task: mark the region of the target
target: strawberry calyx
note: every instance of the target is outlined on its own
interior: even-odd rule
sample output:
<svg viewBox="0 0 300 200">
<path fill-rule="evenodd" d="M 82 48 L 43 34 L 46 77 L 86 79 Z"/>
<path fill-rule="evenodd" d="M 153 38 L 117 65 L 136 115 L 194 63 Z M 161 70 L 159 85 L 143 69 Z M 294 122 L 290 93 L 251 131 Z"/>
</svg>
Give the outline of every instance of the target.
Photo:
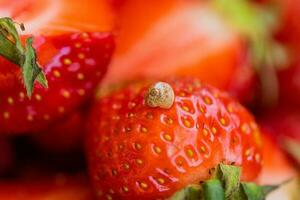
<svg viewBox="0 0 300 200">
<path fill-rule="evenodd" d="M 196 185 L 190 185 L 182 189 L 174 194 L 169 200 L 186 200 L 184 199 L 193 200 L 263 200 L 271 192 L 279 187 L 281 185 L 272 185 L 260 186 L 254 183 L 246 182 L 241 182 L 240 178 L 241 176 L 241 168 L 236 166 L 230 165 L 220 164 L 213 170 L 212 174 L 211 179 L 207 180 Z"/>
<path fill-rule="evenodd" d="M 277 9 L 269 5 L 258 4 L 249 0 L 211 0 L 211 5 L 240 36 L 245 40 L 249 47 L 249 57 L 252 64 L 260 79 L 261 85 L 262 103 L 266 105 L 272 105 L 276 103 L 278 98 L 279 92 L 278 79 L 277 81 L 276 71 L 281 69 L 287 66 L 289 59 L 287 50 L 284 45 L 275 40 L 273 36 L 280 20 L 278 20 L 279 13 Z"/>
<path fill-rule="evenodd" d="M 22 71 L 24 84 L 27 92 L 27 96 L 30 98 L 33 92 L 34 84 L 36 80 L 39 83 L 44 87 L 48 87 L 47 81 L 45 76 L 37 61 L 36 52 L 32 45 L 33 40 L 32 36 L 26 39 L 25 47 L 22 45 L 21 40 L 16 27 L 16 24 L 11 18 L 5 17 L 0 19 L 0 55 L 15 64 L 21 67 Z M 20 29 L 24 31 L 24 25 L 20 23 Z"/>
</svg>

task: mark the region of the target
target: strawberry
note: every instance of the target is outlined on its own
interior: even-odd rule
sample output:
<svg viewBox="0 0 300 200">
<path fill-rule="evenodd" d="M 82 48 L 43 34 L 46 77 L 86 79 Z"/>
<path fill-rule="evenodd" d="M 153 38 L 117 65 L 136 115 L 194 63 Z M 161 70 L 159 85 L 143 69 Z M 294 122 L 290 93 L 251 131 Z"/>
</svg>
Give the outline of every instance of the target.
<svg viewBox="0 0 300 200">
<path fill-rule="evenodd" d="M 263 127 L 268 130 L 287 153 L 300 165 L 300 156 L 299 152 L 300 146 L 300 114 L 298 110 L 293 107 L 283 106 L 277 108 L 266 113 L 262 115 L 260 120 Z"/>
<path fill-rule="evenodd" d="M 255 6 L 244 0 L 237 0 L 193 1 L 167 0 L 154 2 L 147 1 L 121 0 L 122 5 L 118 10 L 118 26 L 120 30 L 117 35 L 117 48 L 104 83 L 113 84 L 122 81 L 130 81 L 135 79 L 167 77 L 171 75 L 184 76 L 195 76 L 208 83 L 221 89 L 227 90 L 244 102 L 252 101 L 257 83 L 255 76 L 265 64 L 265 58 L 272 54 L 275 42 L 270 37 L 273 28 L 264 24 L 265 19 L 261 15 L 260 8 L 258 14 Z M 278 64 L 275 58 L 271 55 L 274 65 Z M 252 24 L 246 28 L 245 24 Z M 131 73 L 127 73 L 129 69 Z"/>
<path fill-rule="evenodd" d="M 20 1 L 5 1 L 0 1 L 0 12 L 18 21 L 26 24 L 24 34 L 20 39 L 12 21 L 8 18 L 1 18 L 0 24 L 1 32 L 1 46 L 6 47 L 0 49 L 0 54 L 5 58 L 0 58 L 0 98 L 3 102 L 0 106 L 0 121 L 1 125 L 0 133 L 16 133 L 33 132 L 44 129 L 56 120 L 83 104 L 91 95 L 106 71 L 114 46 L 113 37 L 109 32 L 113 29 L 113 19 L 109 4 L 105 1 L 88 0 L 83 6 L 80 2 L 65 0 L 59 2 L 30 0 Z M 93 9 L 100 13 L 96 19 L 94 16 Z M 22 47 L 22 40 L 26 40 L 26 47 Z M 26 92 L 21 81 L 22 74 Z M 32 34 L 36 38 L 27 37 Z M 25 98 L 27 94 L 31 99 Z M 24 25 L 19 26 L 24 30 Z M 32 96 L 33 89 L 35 92 Z M 47 102 L 47 106 L 43 105 Z"/>
<path fill-rule="evenodd" d="M 39 148 L 47 152 L 58 153 L 64 153 L 71 152 L 77 150 L 81 150 L 82 140 L 84 131 L 85 117 L 86 116 L 84 111 L 74 111 L 67 116 L 63 119 L 56 122 L 48 129 L 41 132 L 35 133 L 32 137 Z"/>
<path fill-rule="evenodd" d="M 105 73 L 113 48 L 113 38 L 110 34 L 104 33 L 70 33 L 57 36 L 42 36 L 36 37 L 34 45 L 39 56 L 39 61 L 42 65 L 50 88 L 46 89 L 36 84 L 34 89 L 34 93 L 31 100 L 25 97 L 26 92 L 21 82 L 15 83 L 13 87 L 6 91 L 0 92 L 0 97 L 3 101 L 0 106 L 1 115 L 0 120 L 1 125 L 0 130 L 1 133 L 17 133 L 41 130 L 41 129 L 46 128 L 49 124 L 73 110 L 86 101 L 92 94 L 95 88 Z"/>
<path fill-rule="evenodd" d="M 263 158 L 264 158 L 263 162 L 262 169 L 258 182 L 261 184 L 278 184 L 288 180 L 290 180 L 289 182 L 284 184 L 281 188 L 275 191 L 268 196 L 267 200 L 293 199 L 299 196 L 298 183 L 298 173 L 293 164 L 288 158 L 286 154 L 282 150 L 272 135 L 268 130 L 262 129 L 263 135 L 263 141 L 264 145 L 263 152 Z"/>
<path fill-rule="evenodd" d="M 85 176 L 57 174 L 52 176 L 35 178 L 26 180 L 0 181 L 0 199 L 11 200 L 40 200 L 44 199 L 59 200 L 92 200 L 93 196 L 87 180 Z"/>
<path fill-rule="evenodd" d="M 243 167 L 242 180 L 252 180 L 258 175 L 261 165 L 261 149 L 260 132 L 253 118 L 246 109 L 226 94 L 193 78 L 179 78 L 165 82 L 149 83 L 143 82 L 133 85 L 100 99 L 93 108 L 89 122 L 87 145 L 87 157 L 89 165 L 89 172 L 99 199 L 109 198 L 118 199 L 153 199 L 170 197 L 175 191 L 187 185 L 209 179 L 209 171 L 221 163 L 233 164 Z"/>
</svg>

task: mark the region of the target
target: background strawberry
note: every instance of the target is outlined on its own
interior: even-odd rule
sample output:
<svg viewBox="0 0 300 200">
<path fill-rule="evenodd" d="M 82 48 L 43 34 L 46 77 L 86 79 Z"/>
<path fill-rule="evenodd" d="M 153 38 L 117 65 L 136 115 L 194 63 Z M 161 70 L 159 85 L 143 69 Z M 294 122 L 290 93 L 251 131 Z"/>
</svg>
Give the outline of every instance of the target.
<svg viewBox="0 0 300 200">
<path fill-rule="evenodd" d="M 275 25 L 265 24 L 266 18 L 270 14 L 260 15 L 267 11 L 257 6 L 253 6 L 253 2 L 247 1 L 177 1 L 166 0 L 158 2 L 125 0 L 116 2 L 122 2 L 122 6 L 118 7 L 118 20 L 117 48 L 104 83 L 108 84 L 135 79 L 167 77 L 171 75 L 181 76 L 192 75 L 221 89 L 227 90 L 242 101 L 247 103 L 254 101 L 256 90 L 259 84 L 257 73 L 261 74 L 261 77 L 269 77 L 274 78 L 274 70 L 262 70 L 266 64 L 266 57 L 271 57 L 272 63 L 277 66 L 280 62 L 272 54 L 273 50 L 277 48 L 271 36 Z M 276 81 L 261 78 L 263 94 L 272 100 L 277 97 L 277 88 Z M 274 90 L 266 90 L 270 81 Z M 126 73 L 129 69 L 132 73 Z"/>
<path fill-rule="evenodd" d="M 297 170 L 291 161 L 288 157 L 283 151 L 274 138 L 274 136 L 267 130 L 263 129 L 263 140 L 264 144 L 263 153 L 263 161 L 262 170 L 258 180 L 259 184 L 269 184 L 267 185 L 281 184 L 284 182 L 289 181 L 283 184 L 280 188 L 271 193 L 267 198 L 267 200 L 293 199 L 297 198 L 299 194 L 298 186 L 299 182 L 298 178 L 299 174 Z"/>
<path fill-rule="evenodd" d="M 66 116 L 65 118 L 55 123 L 48 129 L 32 135 L 33 140 L 34 140 L 36 145 L 41 149 L 47 152 L 57 153 L 76 152 L 76 150 L 81 150 L 83 137 L 83 133 L 85 132 L 85 122 L 86 115 L 85 111 L 81 110 L 79 111 L 75 111 Z"/>
<path fill-rule="evenodd" d="M 49 88 L 45 89 L 39 85 L 35 85 L 35 91 L 31 100 L 25 96 L 26 92 L 21 82 L 16 83 L 14 87 L 7 91 L 1 91 L 0 97 L 4 102 L 0 105 L 1 115 L 0 120 L 1 124 L 0 133 L 17 133 L 40 130 L 47 127 L 53 122 L 83 104 L 92 94 L 97 85 L 105 73 L 113 48 L 113 38 L 110 34 L 104 33 L 71 33 L 57 36 L 44 36 L 36 37 L 35 43 L 35 47 L 39 56 L 39 61 L 42 65 L 48 81 Z M 15 125 L 17 122 L 18 126 Z"/>
<path fill-rule="evenodd" d="M 171 196 L 174 192 L 190 183 L 196 183 L 209 177 L 209 170 L 215 167 L 221 162 L 243 166 L 242 180 L 253 180 L 259 173 L 261 164 L 260 133 L 251 115 L 239 104 L 227 95 L 209 86 L 203 85 L 197 79 L 189 78 L 166 81 L 173 87 L 175 94 L 175 102 L 161 101 L 165 96 L 168 101 L 171 96 L 170 91 L 164 89 L 166 85 L 157 85 L 147 93 L 147 89 L 151 86 L 151 83 L 142 83 L 134 85 L 99 100 L 93 109 L 91 114 L 87 148 L 87 156 L 89 163 L 89 170 L 94 187 L 99 199 L 109 198 L 136 199 L 141 198 L 145 199 L 164 198 Z M 149 96 L 158 95 L 156 100 L 149 102 Z M 149 107 L 151 102 L 158 104 L 158 108 Z M 168 109 L 160 107 L 172 106 Z M 144 98 L 146 93 L 148 97 Z"/>
<path fill-rule="evenodd" d="M 0 175 L 3 175 L 8 172 L 7 171 L 11 169 L 13 165 L 15 160 L 14 150 L 10 140 L 6 138 L 0 138 Z"/>
<path fill-rule="evenodd" d="M 93 195 L 89 186 L 88 181 L 86 177 L 81 175 L 69 175 L 58 173 L 59 174 L 45 176 L 41 177 L 36 177 L 17 180 L 3 181 L 0 182 L 0 199 L 13 200 L 40 200 L 44 199 L 59 200 L 93 200 Z"/>
</svg>

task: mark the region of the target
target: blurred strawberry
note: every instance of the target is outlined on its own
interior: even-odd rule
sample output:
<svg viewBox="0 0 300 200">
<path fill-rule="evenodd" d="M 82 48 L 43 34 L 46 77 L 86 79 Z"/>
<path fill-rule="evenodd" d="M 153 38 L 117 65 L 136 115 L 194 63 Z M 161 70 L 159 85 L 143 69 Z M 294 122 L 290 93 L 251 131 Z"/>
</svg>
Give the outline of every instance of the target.
<svg viewBox="0 0 300 200">
<path fill-rule="evenodd" d="M 148 1 L 140 1 L 126 0 L 119 12 L 119 31 L 117 35 L 117 49 L 104 82 L 108 84 L 135 79 L 152 78 L 159 78 L 174 75 L 181 76 L 192 75 L 219 88 L 228 90 L 243 101 L 252 100 L 256 82 L 255 75 L 258 70 L 253 68 L 253 64 L 258 68 L 265 64 L 265 52 L 272 54 L 273 42 L 270 38 L 271 27 L 264 24 L 265 19 L 261 14 L 260 9 L 256 10 L 248 1 L 213 1 L 209 3 L 205 1 L 182 1 L 178 0 Z M 257 38 L 260 41 L 254 41 L 253 37 Z"/>
<path fill-rule="evenodd" d="M 36 49 L 38 61 L 42 68 L 48 81 L 48 89 L 43 88 L 40 84 L 35 84 L 32 89 L 34 82 L 34 78 L 40 83 L 39 77 L 34 77 L 33 81 L 28 83 L 26 79 L 31 72 L 21 64 L 19 62 L 14 54 L 9 54 L 8 59 L 0 58 L 0 64 L 1 68 L 0 75 L 0 82 L 4 87 L 0 89 L 0 98 L 4 101 L 0 106 L 1 113 L 0 118 L 0 133 L 17 133 L 32 132 L 44 129 L 53 122 L 81 106 L 92 94 L 105 73 L 114 47 L 114 43 L 112 35 L 107 32 L 112 30 L 113 25 L 110 7 L 106 1 L 100 1 L 92 0 L 86 1 L 84 5 L 80 2 L 67 0 L 61 1 L 47 1 L 27 0 L 25 1 L 0 1 L 2 13 L 26 24 L 26 33 L 35 35 L 35 39 L 33 45 Z M 27 91 L 27 94 L 31 95 L 33 89 L 34 93 L 31 100 L 26 97 L 26 92 L 20 80 L 22 74 Z M 101 13 L 94 18 L 93 9 Z M 12 64 L 8 60 L 20 65 L 21 69 Z M 43 84 L 46 85 L 45 79 Z"/>
<path fill-rule="evenodd" d="M 290 107 L 285 106 L 285 107 L 278 108 L 270 111 L 262 116 L 260 120 L 261 124 L 265 129 L 271 133 L 276 140 L 287 153 L 289 153 L 292 158 L 300 165 L 300 113 L 297 109 Z"/>
<path fill-rule="evenodd" d="M 60 121 L 54 123 L 48 128 L 44 130 L 33 135 L 32 136 L 35 142 L 39 148 L 47 152 L 58 153 L 65 153 L 74 151 L 81 150 L 82 143 L 85 124 L 85 118 L 86 116 L 84 111 L 74 111 L 63 119 L 59 120 Z"/>
<path fill-rule="evenodd" d="M 24 180 L 20 180 L 0 181 L 0 199 L 11 200 L 51 200 L 92 200 L 94 199 L 86 177 L 79 175 L 73 175 L 73 176 L 61 174 L 57 174 L 55 175 L 51 175 L 37 178 L 33 178 Z"/>
<path fill-rule="evenodd" d="M 263 129 L 263 140 L 264 144 L 263 153 L 263 161 L 262 170 L 258 182 L 263 185 L 265 184 L 269 185 L 280 184 L 285 183 L 281 187 L 270 194 L 267 198 L 267 200 L 297 199 L 299 195 L 298 185 L 299 183 L 299 174 L 293 164 L 288 158 L 287 156 L 282 150 L 271 134 L 267 130 Z"/>
</svg>

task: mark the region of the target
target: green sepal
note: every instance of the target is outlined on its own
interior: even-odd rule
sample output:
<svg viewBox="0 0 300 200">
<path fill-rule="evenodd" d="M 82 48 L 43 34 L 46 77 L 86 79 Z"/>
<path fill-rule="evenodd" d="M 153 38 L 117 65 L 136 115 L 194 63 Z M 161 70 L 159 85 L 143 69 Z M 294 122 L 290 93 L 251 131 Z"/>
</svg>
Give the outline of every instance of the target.
<svg viewBox="0 0 300 200">
<path fill-rule="evenodd" d="M 197 200 L 201 199 L 201 195 L 202 191 L 201 191 L 202 189 L 200 185 L 190 185 L 180 190 L 173 195 L 170 199 L 171 200 Z"/>
<path fill-rule="evenodd" d="M 206 200 L 225 200 L 225 192 L 222 183 L 219 179 L 212 179 L 203 183 L 202 188 L 203 186 L 203 199 Z"/>
<path fill-rule="evenodd" d="M 0 19 L 0 55 L 22 68 L 23 79 L 25 87 L 27 92 L 27 96 L 30 97 L 32 96 L 35 80 L 39 83 L 44 87 L 49 87 L 45 76 L 37 61 L 35 49 L 32 47 L 33 37 L 27 39 L 25 47 L 23 47 L 17 30 L 14 22 L 9 18 L 5 17 Z M 22 23 L 20 26 L 21 30 L 24 30 L 24 26 Z"/>
<path fill-rule="evenodd" d="M 240 181 L 241 173 L 241 168 L 237 166 L 219 164 L 214 170 L 211 179 L 200 183 L 199 185 L 192 185 L 182 189 L 174 194 L 169 200 L 264 200 L 268 194 L 279 187 L 279 185 L 269 186 L 259 186 L 254 183 L 242 182 Z"/>
</svg>

